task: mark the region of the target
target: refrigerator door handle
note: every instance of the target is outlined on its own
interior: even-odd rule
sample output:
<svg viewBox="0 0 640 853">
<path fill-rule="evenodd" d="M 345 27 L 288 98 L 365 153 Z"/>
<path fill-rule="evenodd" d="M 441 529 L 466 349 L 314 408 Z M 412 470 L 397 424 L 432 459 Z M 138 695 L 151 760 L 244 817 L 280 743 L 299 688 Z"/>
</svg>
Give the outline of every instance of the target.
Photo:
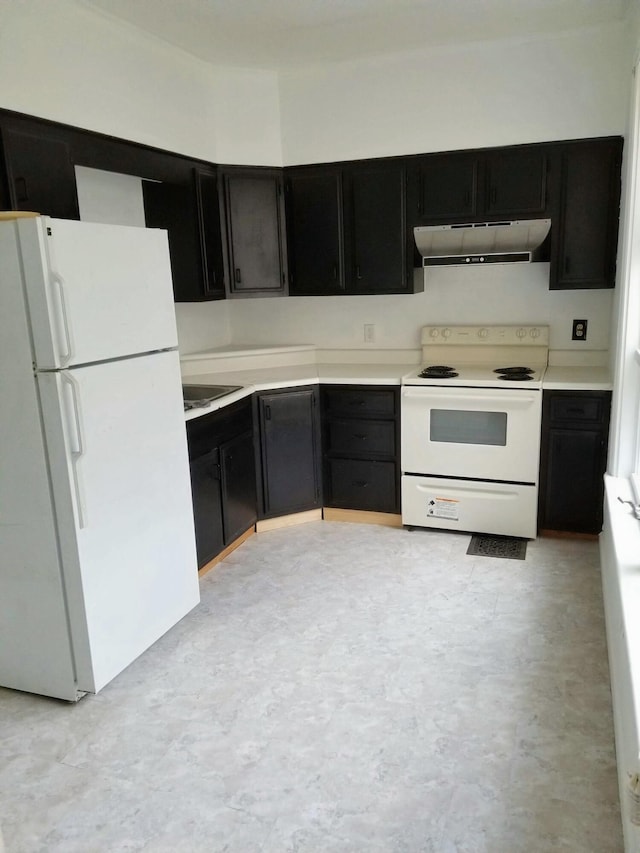
<svg viewBox="0 0 640 853">
<path fill-rule="evenodd" d="M 58 308 L 57 314 L 59 319 L 59 332 L 58 336 L 59 346 L 64 345 L 64 349 L 59 352 L 60 356 L 68 362 L 71 358 L 73 352 L 64 286 L 64 279 L 58 273 L 52 272 L 51 275 L 52 282 L 55 283 L 58 296 L 57 302 Z"/>
<path fill-rule="evenodd" d="M 64 383 L 65 390 L 64 399 L 65 411 L 71 446 L 70 450 L 72 463 L 73 477 L 73 482 L 76 498 L 79 526 L 81 530 L 86 527 L 86 514 L 79 477 L 78 463 L 85 451 L 85 445 L 83 435 L 79 402 L 79 387 L 75 378 L 65 371 L 61 371 L 60 375 Z"/>
</svg>

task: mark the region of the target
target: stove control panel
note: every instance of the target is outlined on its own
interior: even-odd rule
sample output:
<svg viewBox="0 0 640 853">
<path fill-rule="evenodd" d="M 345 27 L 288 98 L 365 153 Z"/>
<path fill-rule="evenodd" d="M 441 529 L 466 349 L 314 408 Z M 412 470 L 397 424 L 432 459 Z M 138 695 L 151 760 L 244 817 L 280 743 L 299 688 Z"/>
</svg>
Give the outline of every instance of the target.
<svg viewBox="0 0 640 853">
<path fill-rule="evenodd" d="M 526 326 L 522 325 L 504 326 L 464 326 L 429 326 L 423 327 L 421 341 L 423 345 L 427 344 L 466 345 L 485 345 L 538 346 L 549 347 L 549 326 Z"/>
</svg>

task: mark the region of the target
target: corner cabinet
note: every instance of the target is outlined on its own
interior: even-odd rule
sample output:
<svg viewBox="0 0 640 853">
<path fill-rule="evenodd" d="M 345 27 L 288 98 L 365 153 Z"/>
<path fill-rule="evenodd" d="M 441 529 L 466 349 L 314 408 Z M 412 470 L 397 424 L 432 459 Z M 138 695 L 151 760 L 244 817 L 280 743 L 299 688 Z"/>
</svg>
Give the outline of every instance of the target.
<svg viewBox="0 0 640 853">
<path fill-rule="evenodd" d="M 394 513 L 400 512 L 400 470 L 399 389 L 395 387 L 338 385 L 322 387 L 323 462 L 325 507 Z"/>
<path fill-rule="evenodd" d="M 289 168 L 285 170 L 285 186 L 289 257 L 289 295 L 386 294 L 412 293 L 423 288 L 423 276 L 413 276 L 413 236 L 407 227 L 406 206 L 407 167 L 403 159 L 386 160 Z"/>
<path fill-rule="evenodd" d="M 189 452 L 197 554 L 199 569 L 217 556 L 223 550 L 256 523 L 256 489 L 251 401 L 246 399 L 219 411 L 188 421 L 186 426 Z"/>
<path fill-rule="evenodd" d="M 286 291 L 286 242 L 284 222 L 283 189 L 282 171 L 269 169 L 226 169 L 222 170 L 224 194 L 224 205 L 226 224 L 229 277 L 228 291 L 230 296 L 271 295 L 284 295 Z"/>
<path fill-rule="evenodd" d="M 559 178 L 558 206 L 553 217 L 550 289 L 579 289 L 612 288 L 615 283 L 616 258 L 621 184 L 622 139 L 613 138 L 572 143 L 558 146 Z"/>
<path fill-rule="evenodd" d="M 601 531 L 603 516 L 604 483 L 603 478 L 606 466 L 611 393 L 591 391 L 544 391 L 543 405 L 538 526 L 542 530 L 597 534 Z"/>
<path fill-rule="evenodd" d="M 258 425 L 257 454 L 260 460 L 257 473 L 259 500 L 259 518 L 266 518 L 295 513 L 322 507 L 320 471 L 320 425 L 317 386 L 292 389 L 257 394 L 254 401 L 256 420 Z"/>
</svg>

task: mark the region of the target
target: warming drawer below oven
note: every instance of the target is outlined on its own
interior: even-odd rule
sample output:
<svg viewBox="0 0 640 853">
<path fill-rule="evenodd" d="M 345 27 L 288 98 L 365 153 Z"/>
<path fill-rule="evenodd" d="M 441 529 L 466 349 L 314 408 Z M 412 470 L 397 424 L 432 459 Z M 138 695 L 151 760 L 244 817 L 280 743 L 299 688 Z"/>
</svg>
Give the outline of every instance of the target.
<svg viewBox="0 0 640 853">
<path fill-rule="evenodd" d="M 401 477 L 402 509 L 402 522 L 406 525 L 528 538 L 535 539 L 537 531 L 537 486 L 477 481 L 470 481 L 407 475 Z"/>
</svg>

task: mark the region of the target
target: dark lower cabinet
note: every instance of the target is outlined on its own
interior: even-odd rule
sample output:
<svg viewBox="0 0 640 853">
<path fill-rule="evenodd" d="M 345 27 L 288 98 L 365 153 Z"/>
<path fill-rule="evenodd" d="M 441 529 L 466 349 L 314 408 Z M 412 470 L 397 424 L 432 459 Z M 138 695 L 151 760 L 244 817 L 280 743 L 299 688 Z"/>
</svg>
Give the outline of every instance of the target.
<svg viewBox="0 0 640 853">
<path fill-rule="evenodd" d="M 373 386 L 322 386 L 324 506 L 348 509 L 396 513 L 400 511 L 399 393 L 397 388 Z"/>
<path fill-rule="evenodd" d="M 247 399 L 221 410 L 187 422 L 187 427 L 198 566 L 202 567 L 253 525 L 256 520 L 256 486 L 251 401 Z"/>
<path fill-rule="evenodd" d="M 611 394 L 607 392 L 544 391 L 543 410 L 538 525 L 540 529 L 593 534 L 599 533 L 602 527 L 604 486 L 603 479 L 606 465 Z"/>
<path fill-rule="evenodd" d="M 260 465 L 258 471 L 259 495 L 259 513 L 261 518 L 273 517 L 322 507 L 320 469 L 320 428 L 317 387 L 306 387 L 292 390 L 275 391 L 256 395 L 256 409 L 259 432 Z"/>
</svg>

